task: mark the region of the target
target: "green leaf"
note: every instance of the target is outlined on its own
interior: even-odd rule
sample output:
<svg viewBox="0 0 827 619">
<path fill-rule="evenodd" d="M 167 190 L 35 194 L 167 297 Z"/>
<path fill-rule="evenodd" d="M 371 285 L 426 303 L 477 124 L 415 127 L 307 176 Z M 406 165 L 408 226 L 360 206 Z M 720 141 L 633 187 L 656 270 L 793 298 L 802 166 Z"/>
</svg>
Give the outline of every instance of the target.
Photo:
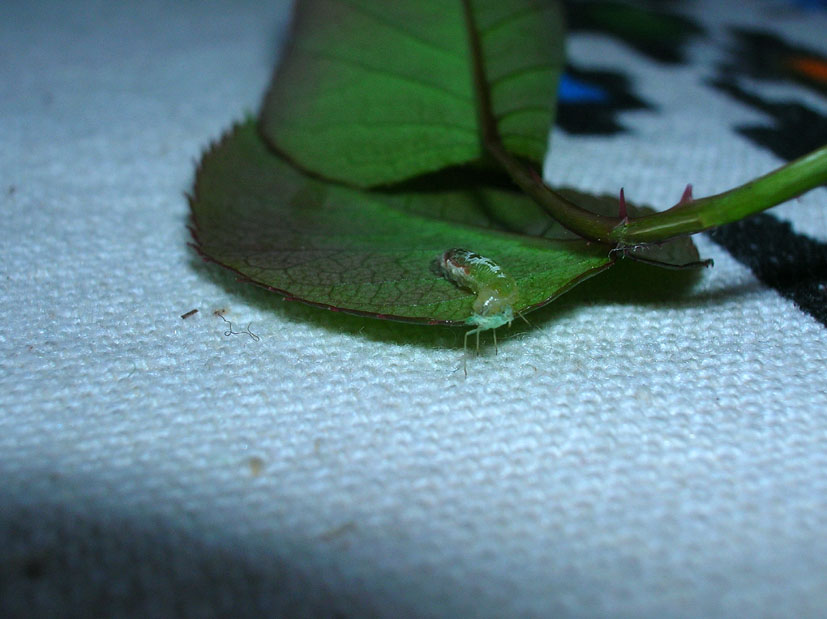
<svg viewBox="0 0 827 619">
<path fill-rule="evenodd" d="M 537 206 L 527 197 L 504 188 L 477 185 L 413 188 L 404 191 L 370 192 L 324 181 L 302 173 L 267 148 L 254 123 L 249 121 L 237 127 L 203 157 L 191 201 L 196 247 L 204 256 L 244 276 L 248 280 L 293 299 L 348 312 L 416 322 L 454 324 L 464 323 L 472 314 L 473 294 L 452 284 L 433 269 L 434 261 L 446 250 L 460 246 L 493 259 L 517 281 L 519 296 L 512 309 L 519 314 L 541 306 L 576 284 L 612 265 L 606 248 L 580 239 L 556 240 L 525 236 L 505 231 L 508 226 L 535 225 Z M 444 209 L 467 222 L 477 220 L 477 225 L 439 220 L 432 215 Z M 511 213 L 511 224 L 495 220 L 496 213 Z"/>
<path fill-rule="evenodd" d="M 291 44 L 285 52 L 261 113 L 262 132 L 269 142 L 299 166 L 327 178 L 362 187 L 389 184 L 454 165 L 480 162 L 484 158 L 480 113 L 474 90 L 470 27 L 479 43 L 492 111 L 506 150 L 539 166 L 543 160 L 554 115 L 558 79 L 563 67 L 563 33 L 560 3 L 554 0 L 423 0 L 381 3 L 368 0 L 305 0 L 296 4 Z"/>
<path fill-rule="evenodd" d="M 264 105 L 259 125 L 251 120 L 237 127 L 202 158 L 191 203 L 196 246 L 202 255 L 285 297 L 332 309 L 383 318 L 434 324 L 471 324 L 482 330 L 496 327 L 559 296 L 575 284 L 613 265 L 612 247 L 585 240 L 549 217 L 543 198 L 547 190 L 525 162 L 541 163 L 545 149 L 559 64 L 551 61 L 559 51 L 557 4 L 549 0 L 463 0 L 455 3 L 403 2 L 382 6 L 355 0 L 307 0 L 298 4 L 293 42 Z M 618 199 L 564 190 L 553 199 L 578 202 L 574 213 L 613 227 L 618 221 Z M 697 261 L 693 244 L 684 242 L 646 248 L 648 260 Z M 448 118 L 451 128 L 467 125 L 466 141 L 429 125 L 435 118 Z M 439 258 L 456 247 L 470 252 L 452 252 L 450 269 Z M 623 246 L 624 255 L 634 255 L 636 249 Z M 516 191 L 515 180 L 527 193 Z"/>
</svg>

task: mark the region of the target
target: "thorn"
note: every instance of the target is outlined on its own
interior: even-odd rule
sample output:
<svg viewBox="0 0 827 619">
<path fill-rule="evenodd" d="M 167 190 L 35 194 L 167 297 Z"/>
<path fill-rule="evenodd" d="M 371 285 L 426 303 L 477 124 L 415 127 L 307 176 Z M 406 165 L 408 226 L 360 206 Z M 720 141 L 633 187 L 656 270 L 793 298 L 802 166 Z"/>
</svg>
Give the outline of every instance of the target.
<svg viewBox="0 0 827 619">
<path fill-rule="evenodd" d="M 619 196 L 619 213 L 618 215 L 620 219 L 624 223 L 628 221 L 628 214 L 627 207 L 625 199 L 624 188 L 621 188 Z"/>
<path fill-rule="evenodd" d="M 682 206 L 691 203 L 694 199 L 692 193 L 692 184 L 687 184 L 685 189 L 679 202 L 678 201 L 678 206 Z"/>
<path fill-rule="evenodd" d="M 541 185 L 545 184 L 542 178 L 538 172 L 532 167 L 528 166 L 527 168 L 530 175 L 534 181 Z"/>
</svg>

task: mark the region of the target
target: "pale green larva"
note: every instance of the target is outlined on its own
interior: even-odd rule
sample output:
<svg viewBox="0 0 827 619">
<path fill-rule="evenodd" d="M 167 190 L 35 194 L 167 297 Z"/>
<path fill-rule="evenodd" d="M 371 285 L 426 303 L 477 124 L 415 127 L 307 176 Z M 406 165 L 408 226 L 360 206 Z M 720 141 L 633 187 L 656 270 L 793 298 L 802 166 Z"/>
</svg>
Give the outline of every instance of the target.
<svg viewBox="0 0 827 619">
<path fill-rule="evenodd" d="M 464 322 L 475 327 L 465 334 L 465 347 L 467 351 L 467 337 L 475 333 L 479 349 L 479 333 L 486 330 L 493 330 L 505 324 L 511 324 L 514 318 L 513 304 L 518 300 L 518 289 L 515 280 L 491 259 L 466 249 L 454 248 L 446 251 L 439 258 L 439 267 L 444 277 L 458 286 L 469 290 L 477 296 L 473 304 L 473 314 Z M 496 348 L 496 335 L 494 331 L 494 340 Z"/>
</svg>

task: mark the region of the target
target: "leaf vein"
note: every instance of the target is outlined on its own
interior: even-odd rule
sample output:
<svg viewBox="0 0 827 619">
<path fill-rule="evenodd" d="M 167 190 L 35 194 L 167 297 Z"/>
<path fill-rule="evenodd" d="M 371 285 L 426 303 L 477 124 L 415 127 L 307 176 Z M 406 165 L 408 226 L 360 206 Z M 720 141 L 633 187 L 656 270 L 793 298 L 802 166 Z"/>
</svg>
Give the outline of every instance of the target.
<svg viewBox="0 0 827 619">
<path fill-rule="evenodd" d="M 494 86 L 500 86 L 504 83 L 532 74 L 546 72 L 555 72 L 560 68 L 550 64 L 538 64 L 522 67 L 518 70 L 509 72 L 496 77 L 488 79 L 489 86 L 493 89 Z"/>
<path fill-rule="evenodd" d="M 441 54 L 459 63 L 466 64 L 468 60 L 457 56 L 450 51 L 439 46 L 433 42 L 416 35 L 402 26 L 386 19 L 360 5 L 355 3 L 350 0 L 328 0 L 344 5 L 366 17 L 371 19 L 378 24 L 394 31 L 406 38 Z"/>
<path fill-rule="evenodd" d="M 541 114 L 545 116 L 549 116 L 549 108 L 542 106 L 522 106 L 501 113 L 497 115 L 497 119 L 498 123 L 508 118 L 525 114 Z"/>
<path fill-rule="evenodd" d="M 393 78 L 437 92 L 442 95 L 445 95 L 462 102 L 470 104 L 473 99 L 469 96 L 464 96 L 458 93 L 453 92 L 435 84 L 423 80 L 417 79 L 411 76 L 380 69 L 356 60 L 345 58 L 318 50 L 313 50 L 306 48 L 296 50 L 307 56 L 326 60 L 357 68 L 365 72 Z"/>
<path fill-rule="evenodd" d="M 389 120 L 387 121 L 348 121 L 348 127 L 360 126 L 370 128 L 379 127 L 398 128 L 402 129 L 409 128 L 431 128 L 450 129 L 460 133 L 470 134 L 476 136 L 477 132 L 476 129 L 454 125 L 449 123 L 431 122 L 401 122 L 397 120 Z M 304 130 L 321 130 L 333 128 L 346 131 L 347 127 L 343 127 L 340 122 L 332 121 L 334 122 L 295 125 L 300 127 Z M 430 149 L 420 149 L 416 151 L 407 151 L 410 152 L 426 152 Z M 285 123 L 291 119 L 285 118 Z"/>
<path fill-rule="evenodd" d="M 484 29 L 478 27 L 479 37 L 484 38 L 504 27 L 507 26 L 513 22 L 536 13 L 540 13 L 546 10 L 542 7 L 538 6 L 529 6 L 509 14 L 492 23 L 487 25 Z"/>
</svg>

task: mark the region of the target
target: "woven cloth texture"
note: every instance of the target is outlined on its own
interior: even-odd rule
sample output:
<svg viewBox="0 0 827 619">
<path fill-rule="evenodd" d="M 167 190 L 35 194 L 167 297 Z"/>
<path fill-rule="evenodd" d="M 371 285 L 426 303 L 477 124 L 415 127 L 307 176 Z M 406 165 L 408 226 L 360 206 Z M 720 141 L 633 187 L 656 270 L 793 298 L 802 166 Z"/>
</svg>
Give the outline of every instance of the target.
<svg viewBox="0 0 827 619">
<path fill-rule="evenodd" d="M 827 329 L 704 234 L 696 240 L 702 255 L 716 261 L 687 288 L 684 275 L 620 265 L 500 333 L 499 353 L 487 344 L 462 375 L 462 330 L 404 325 L 338 314 L 284 301 L 202 262 L 189 247 L 187 200 L 197 158 L 232 122 L 257 109 L 289 26 L 288 2 L 78 2 L 8 2 L 0 3 L 0 317 L 0 613 L 4 616 L 519 616 L 818 616 L 827 606 Z M 765 114 L 708 85 L 732 42 L 732 26 L 766 29 L 792 43 L 826 52 L 827 11 L 790 2 L 723 3 L 697 0 L 678 8 L 706 32 L 686 46 L 686 63 L 664 64 L 604 33 L 574 32 L 567 48 L 578 68 L 623 72 L 648 108 L 618 113 L 623 133 L 583 136 L 555 129 L 545 173 L 551 181 L 598 193 L 625 190 L 628 198 L 663 208 L 674 203 L 690 181 L 697 197 L 725 190 L 781 165 L 784 159 L 735 130 L 767 120 Z M 816 243 L 827 242 L 827 191 L 823 187 L 771 212 Z M 801 85 L 745 78 L 743 84 L 770 101 L 796 100 L 827 116 L 827 97 Z"/>
</svg>

